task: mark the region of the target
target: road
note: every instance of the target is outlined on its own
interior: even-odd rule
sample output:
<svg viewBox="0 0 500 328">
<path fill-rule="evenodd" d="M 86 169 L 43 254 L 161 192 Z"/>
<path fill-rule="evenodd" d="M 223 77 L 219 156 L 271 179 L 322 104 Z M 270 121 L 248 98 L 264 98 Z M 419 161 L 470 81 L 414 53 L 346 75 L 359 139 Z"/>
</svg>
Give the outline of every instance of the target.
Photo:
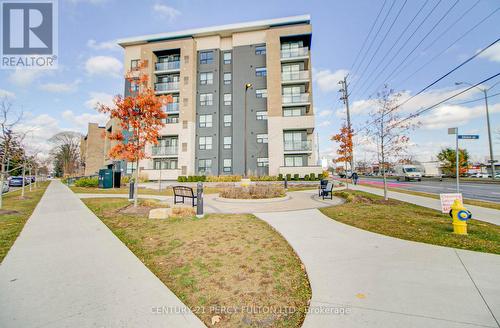
<svg viewBox="0 0 500 328">
<path fill-rule="evenodd" d="M 409 182 L 399 182 L 394 179 L 389 178 L 389 187 L 436 194 L 445 193 L 451 193 L 456 192 L 456 187 L 455 182 L 449 181 L 424 180 L 419 182 L 415 181 Z M 500 184 L 484 184 L 467 182 L 459 185 L 464 198 L 488 201 L 493 202 L 500 202 Z M 359 181 L 368 184 L 378 186 L 382 186 L 383 182 L 380 178 L 361 177 Z"/>
</svg>

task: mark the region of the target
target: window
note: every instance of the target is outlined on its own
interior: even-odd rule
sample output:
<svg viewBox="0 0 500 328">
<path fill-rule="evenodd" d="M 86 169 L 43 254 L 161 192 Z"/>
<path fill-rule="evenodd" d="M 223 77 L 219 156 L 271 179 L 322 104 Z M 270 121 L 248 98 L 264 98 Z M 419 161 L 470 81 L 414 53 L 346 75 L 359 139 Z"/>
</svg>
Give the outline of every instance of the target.
<svg viewBox="0 0 500 328">
<path fill-rule="evenodd" d="M 203 85 L 209 85 L 213 84 L 213 74 L 212 72 L 209 72 L 205 73 L 200 73 L 200 84 Z"/>
<path fill-rule="evenodd" d="M 303 131 L 288 131 L 283 133 L 284 141 L 284 150 L 287 151 L 300 151 L 307 150 L 308 148 L 308 143 L 306 137 L 306 133 Z"/>
<path fill-rule="evenodd" d="M 268 167 L 269 165 L 269 159 L 267 158 L 257 158 L 257 166 L 260 167 Z"/>
<path fill-rule="evenodd" d="M 256 68 L 256 76 L 267 76 L 267 71 L 266 67 L 259 67 L 261 68 Z"/>
<path fill-rule="evenodd" d="M 160 170 L 158 169 L 165 170 L 170 170 L 177 169 L 178 167 L 178 163 L 177 159 L 154 159 L 153 162 L 153 166 L 155 170 Z"/>
<path fill-rule="evenodd" d="M 267 89 L 256 89 L 256 97 L 259 98 L 267 98 Z"/>
<path fill-rule="evenodd" d="M 212 137 L 199 137 L 199 149 L 202 150 L 211 150 L 212 148 Z"/>
<path fill-rule="evenodd" d="M 131 60 L 131 69 L 133 70 L 138 68 L 139 64 L 139 59 L 134 59 L 136 60 Z"/>
<path fill-rule="evenodd" d="M 293 167 L 304 166 L 304 157 L 300 155 L 298 156 L 285 156 L 285 166 L 289 167 Z"/>
<path fill-rule="evenodd" d="M 225 115 L 224 116 L 224 127 L 230 127 L 232 124 L 232 116 L 231 114 L 227 114 Z"/>
<path fill-rule="evenodd" d="M 297 107 L 295 108 L 284 109 L 283 112 L 283 116 L 287 117 L 296 116 L 300 116 L 304 115 L 305 109 L 306 108 L 299 107 Z"/>
<path fill-rule="evenodd" d="M 200 159 L 198 162 L 198 172 L 202 174 L 205 173 L 210 173 L 212 164 L 212 160 L 210 159 Z"/>
<path fill-rule="evenodd" d="M 268 134 L 257 134 L 257 143 L 268 143 Z"/>
<path fill-rule="evenodd" d="M 139 83 L 134 80 L 135 81 L 131 82 L 130 88 L 131 92 L 135 92 L 139 91 Z"/>
<path fill-rule="evenodd" d="M 204 52 L 200 52 L 200 64 L 211 64 L 213 61 L 213 52 L 211 51 L 206 51 Z"/>
<path fill-rule="evenodd" d="M 224 81 L 225 86 L 226 85 L 231 84 L 232 75 L 229 71 L 229 73 L 224 73 L 223 77 Z"/>
<path fill-rule="evenodd" d="M 265 55 L 266 53 L 266 46 L 264 45 L 259 45 L 261 46 L 256 46 L 255 49 L 255 54 L 258 55 Z"/>
<path fill-rule="evenodd" d="M 256 119 L 259 120 L 267 120 L 268 118 L 268 112 L 266 111 L 256 111 Z"/>
<path fill-rule="evenodd" d="M 199 118 L 199 126 L 200 128 L 207 127 L 212 127 L 212 115 L 208 114 L 204 115 L 200 115 Z"/>
<path fill-rule="evenodd" d="M 226 149 L 231 149 L 232 145 L 232 137 L 230 136 L 225 136 L 223 140 L 224 140 L 224 143 L 223 148 Z"/>
<path fill-rule="evenodd" d="M 229 52 L 227 52 L 223 54 L 223 58 L 224 64 L 231 64 L 232 56 L 233 55 Z"/>
<path fill-rule="evenodd" d="M 224 95 L 224 105 L 229 106 L 232 104 L 232 94 L 228 93 L 227 93 L 225 94 Z"/>
<path fill-rule="evenodd" d="M 208 106 L 213 105 L 213 94 L 211 93 L 208 93 L 204 94 L 200 94 L 200 105 L 203 106 Z"/>
<path fill-rule="evenodd" d="M 223 172 L 231 172 L 232 168 L 232 159 L 224 159 L 223 162 Z"/>
</svg>

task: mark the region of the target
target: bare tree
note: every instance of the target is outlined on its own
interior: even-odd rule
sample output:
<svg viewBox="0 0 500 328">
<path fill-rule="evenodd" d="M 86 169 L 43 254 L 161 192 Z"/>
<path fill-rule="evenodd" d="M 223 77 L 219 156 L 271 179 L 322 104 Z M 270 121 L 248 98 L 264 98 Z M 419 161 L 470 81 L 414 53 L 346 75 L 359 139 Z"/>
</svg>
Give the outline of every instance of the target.
<svg viewBox="0 0 500 328">
<path fill-rule="evenodd" d="M 374 139 L 377 145 L 377 152 L 379 164 L 379 170 L 382 170 L 384 189 L 384 199 L 388 200 L 387 182 L 386 175 L 387 168 L 391 162 L 395 162 L 404 151 L 408 145 L 409 140 L 408 133 L 410 129 L 417 125 L 410 122 L 401 122 L 398 112 L 400 108 L 398 104 L 401 94 L 396 93 L 386 85 L 377 95 L 377 107 L 369 114 L 374 120 L 367 125 L 367 135 Z"/>
<path fill-rule="evenodd" d="M 60 165 L 64 176 L 73 175 L 77 172 L 80 166 L 80 140 L 82 136 L 80 133 L 71 131 L 65 131 L 56 134 L 48 140 L 54 145 L 50 153 L 54 161 L 55 165 Z"/>
</svg>

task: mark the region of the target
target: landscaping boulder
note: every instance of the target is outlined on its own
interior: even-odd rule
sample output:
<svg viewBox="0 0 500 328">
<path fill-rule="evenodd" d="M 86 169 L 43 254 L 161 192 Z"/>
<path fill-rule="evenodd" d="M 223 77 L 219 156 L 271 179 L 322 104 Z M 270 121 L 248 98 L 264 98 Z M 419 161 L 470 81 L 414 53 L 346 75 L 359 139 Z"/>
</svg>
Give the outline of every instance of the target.
<svg viewBox="0 0 500 328">
<path fill-rule="evenodd" d="M 154 208 L 156 209 L 151 209 L 149 213 L 149 219 L 167 219 L 171 214 L 172 209 L 170 208 Z"/>
</svg>

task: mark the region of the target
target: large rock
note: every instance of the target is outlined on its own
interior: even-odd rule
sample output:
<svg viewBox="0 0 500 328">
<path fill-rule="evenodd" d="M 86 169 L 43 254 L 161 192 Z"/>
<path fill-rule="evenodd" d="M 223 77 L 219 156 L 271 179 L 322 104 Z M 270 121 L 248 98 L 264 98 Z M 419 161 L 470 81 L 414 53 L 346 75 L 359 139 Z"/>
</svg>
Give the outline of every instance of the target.
<svg viewBox="0 0 500 328">
<path fill-rule="evenodd" d="M 167 219 L 171 214 L 171 208 L 158 208 L 150 210 L 149 215 L 149 219 Z"/>
</svg>

